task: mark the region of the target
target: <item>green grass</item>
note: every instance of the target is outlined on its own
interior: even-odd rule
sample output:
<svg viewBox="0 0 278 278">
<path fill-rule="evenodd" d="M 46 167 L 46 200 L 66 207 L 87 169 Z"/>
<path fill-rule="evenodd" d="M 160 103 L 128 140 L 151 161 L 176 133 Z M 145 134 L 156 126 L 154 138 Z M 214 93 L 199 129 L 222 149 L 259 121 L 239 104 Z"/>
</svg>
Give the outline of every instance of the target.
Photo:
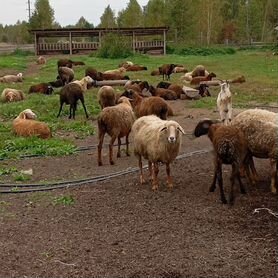
<svg viewBox="0 0 278 278">
<path fill-rule="evenodd" d="M 37 71 L 30 75 L 24 77 L 24 82 L 16 84 L 6 84 L 0 83 L 0 92 L 7 87 L 22 89 L 26 94 L 26 101 L 6 104 L 0 103 L 0 158 L 9 158 L 27 154 L 50 155 L 68 155 L 74 153 L 76 149 L 73 141 L 63 139 L 63 134 L 71 134 L 70 138 L 83 138 L 96 133 L 91 122 L 97 117 L 100 110 L 96 97 L 98 88 L 92 88 L 85 93 L 85 103 L 91 119 L 86 119 L 81 104 L 77 109 L 75 121 L 68 119 L 69 106 L 64 106 L 61 117 L 57 119 L 57 115 L 59 107 L 59 87 L 51 96 L 31 94 L 27 93 L 30 86 L 42 82 L 55 81 L 57 73 L 57 57 L 47 57 L 47 64 L 39 67 Z M 247 107 L 248 105 L 277 103 L 278 99 L 278 57 L 270 55 L 271 51 L 246 51 L 238 51 L 232 55 L 217 54 L 206 56 L 187 55 L 183 56 L 177 55 L 155 56 L 141 55 L 137 54 L 125 59 L 104 59 L 89 55 L 75 56 L 71 59 L 85 62 L 86 66 L 74 67 L 75 79 L 81 79 L 87 66 L 93 67 L 100 71 L 117 68 L 119 63 L 125 60 L 129 60 L 148 67 L 148 71 L 134 72 L 128 72 L 130 79 L 137 79 L 146 80 L 151 84 L 155 85 L 162 80 L 161 76 L 151 76 L 150 72 L 165 63 L 172 63 L 183 64 L 189 71 L 199 64 L 205 65 L 208 70 L 216 73 L 218 78 L 229 79 L 244 75 L 247 83 L 239 84 L 232 84 L 233 102 L 233 107 Z M 48 123 L 53 133 L 53 138 L 49 140 L 44 140 L 36 138 L 18 138 L 13 135 L 11 129 L 12 121 L 20 112 L 29 107 L 38 115 L 38 119 Z M 36 56 L 27 56 L 21 55 L 6 55 L 0 57 L 0 63 L 1 75 L 7 70 L 24 71 L 30 63 L 36 64 Z M 217 95 L 220 88 L 211 88 L 212 97 L 189 102 L 185 101 L 185 106 L 190 104 L 194 108 L 200 108 L 215 109 Z M 181 74 L 171 74 L 171 81 L 180 84 Z M 123 87 L 116 87 L 116 90 L 122 91 Z"/>
</svg>

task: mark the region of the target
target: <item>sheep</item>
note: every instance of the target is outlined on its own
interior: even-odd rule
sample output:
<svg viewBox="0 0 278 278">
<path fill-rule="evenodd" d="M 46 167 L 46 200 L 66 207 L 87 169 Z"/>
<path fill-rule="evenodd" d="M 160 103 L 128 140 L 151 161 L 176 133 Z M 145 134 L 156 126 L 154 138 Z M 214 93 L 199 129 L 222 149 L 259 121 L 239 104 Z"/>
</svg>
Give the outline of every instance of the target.
<svg viewBox="0 0 278 278">
<path fill-rule="evenodd" d="M 120 68 L 121 67 L 127 68 L 128 66 L 132 66 L 135 64 L 133 62 L 129 61 L 124 61 L 126 62 L 122 62 L 121 65 L 120 63 L 118 67 Z"/>
<path fill-rule="evenodd" d="M 98 99 L 98 101 L 102 109 L 109 106 L 114 106 L 116 102 L 115 91 L 113 87 L 109 86 L 102 86 L 99 90 L 97 95 Z"/>
<path fill-rule="evenodd" d="M 151 76 L 157 76 L 161 74 L 158 68 L 157 70 L 153 70 L 151 73 Z"/>
<path fill-rule="evenodd" d="M 97 81 L 101 81 L 101 79 L 100 79 L 98 71 L 94 68 L 90 67 L 89 67 L 87 68 L 86 68 L 85 72 L 85 76 L 90 76 L 93 80 Z"/>
<path fill-rule="evenodd" d="M 190 72 L 185 73 L 185 75 L 181 77 L 181 80 L 184 80 L 188 82 L 192 82 L 190 81 L 195 77 L 200 76 L 204 76 L 204 77 L 208 76 L 209 72 L 207 71 L 203 65 L 198 65 Z"/>
<path fill-rule="evenodd" d="M 153 114 L 164 120 L 166 120 L 168 115 L 169 116 L 173 116 L 173 111 L 172 109 L 165 100 L 159 97 L 155 97 L 155 96 L 144 98 L 140 96 L 137 92 L 131 89 L 127 89 L 122 95 L 128 97 L 128 98 L 133 100 L 132 105 L 134 109 L 135 116 L 138 118 L 144 116 Z"/>
<path fill-rule="evenodd" d="M 46 64 L 46 58 L 43 56 L 39 56 L 37 60 L 37 64 L 42 65 L 42 64 Z"/>
<path fill-rule="evenodd" d="M 58 68 L 61 67 L 65 67 L 72 68 L 73 62 L 72 60 L 68 59 L 61 59 L 57 61 L 57 64 Z"/>
<path fill-rule="evenodd" d="M 185 94 L 181 86 L 176 84 L 170 84 L 172 83 L 161 81 L 163 82 L 158 83 L 157 88 L 162 88 L 170 90 L 175 92 L 177 96 L 177 98 L 181 98 L 182 95 L 186 95 Z"/>
<path fill-rule="evenodd" d="M 205 84 L 200 84 L 199 86 L 194 89 L 197 89 L 199 91 L 199 95 L 201 95 L 203 97 L 211 96 L 210 92 L 209 91 L 209 86 Z"/>
<path fill-rule="evenodd" d="M 77 107 L 77 103 L 79 99 L 80 100 L 82 104 L 86 117 L 87 118 L 88 118 L 88 114 L 85 106 L 84 99 L 83 91 L 81 87 L 78 84 L 74 83 L 70 83 L 68 84 L 67 84 L 61 89 L 60 94 L 60 108 L 58 113 L 57 118 L 59 117 L 64 103 L 69 104 L 70 108 L 69 113 L 70 111 L 69 119 L 73 118 L 74 120 L 75 118 L 75 112 Z"/>
<path fill-rule="evenodd" d="M 130 65 L 126 67 L 126 70 L 129 71 L 140 71 L 147 70 L 147 67 L 135 64 L 136 65 Z"/>
<path fill-rule="evenodd" d="M 125 75 L 125 76 L 121 74 L 111 73 L 106 73 L 98 72 L 98 76 L 99 80 L 125 80 L 129 80 L 129 77 Z"/>
<path fill-rule="evenodd" d="M 162 120 L 153 114 L 148 116 L 144 116 L 136 120 L 133 125 L 132 130 L 134 137 L 134 155 L 138 158 L 140 173 L 140 183 L 143 184 L 144 180 L 142 166 L 142 156 L 148 160 L 149 171 L 152 182 L 152 190 L 157 190 L 159 185 L 158 182 L 157 177 L 159 170 L 159 163 L 166 163 L 167 181 L 168 186 L 171 190 L 173 187 L 173 181 L 170 172 L 170 165 L 179 153 L 181 144 L 182 138 L 180 133 L 185 134 L 183 129 L 176 121 Z"/>
<path fill-rule="evenodd" d="M 63 86 L 63 82 L 60 78 L 58 75 L 56 81 L 54 81 L 48 82 L 50 86 L 55 87 L 55 88 L 62 87 Z"/>
<path fill-rule="evenodd" d="M 177 98 L 177 94 L 173 91 L 168 89 L 160 88 L 155 88 L 152 86 L 149 87 L 149 92 L 154 96 L 158 96 L 166 100 L 176 100 Z"/>
<path fill-rule="evenodd" d="M 246 80 L 244 76 L 242 75 L 236 78 L 231 80 L 230 83 L 242 83 L 246 82 Z"/>
<path fill-rule="evenodd" d="M 216 77 L 216 74 L 212 72 L 210 73 L 206 76 L 199 76 L 193 77 L 191 81 L 190 82 L 191 85 L 197 85 L 201 83 L 199 82 L 207 81 L 211 81 L 212 79 L 212 78 Z"/>
<path fill-rule="evenodd" d="M 41 83 L 34 85 L 30 86 L 29 91 L 29 93 L 39 93 L 48 95 L 52 94 L 54 90 L 52 86 L 48 83 Z"/>
<path fill-rule="evenodd" d="M 173 73 L 187 73 L 188 71 L 185 67 L 181 66 L 177 66 L 173 69 Z"/>
<path fill-rule="evenodd" d="M 104 71 L 105 74 L 118 74 L 119 75 L 127 71 L 127 69 L 125 67 L 121 67 L 117 69 Z"/>
<path fill-rule="evenodd" d="M 229 83 L 226 81 L 220 83 L 221 90 L 220 91 L 217 98 L 217 106 L 220 114 L 220 118 L 222 122 L 226 125 L 230 124 L 230 123 L 232 119 L 232 96 L 231 92 L 229 88 Z"/>
<path fill-rule="evenodd" d="M 124 86 L 125 89 L 132 89 L 139 93 L 142 97 L 147 96 L 147 93 L 149 89 L 149 83 L 146 81 L 127 81 L 127 82 Z M 149 94 L 148 96 L 150 96 Z"/>
<path fill-rule="evenodd" d="M 58 70 L 58 74 L 64 85 L 69 83 L 73 80 L 74 76 L 74 72 L 71 68 L 65 67 L 59 67 Z"/>
<path fill-rule="evenodd" d="M 23 74 L 21 73 L 16 74 L 18 75 L 6 75 L 2 77 L 0 77 L 0 82 L 5 83 L 9 83 L 22 82 L 23 80 Z"/>
<path fill-rule="evenodd" d="M 86 76 L 80 80 L 76 80 L 71 83 L 73 83 L 78 84 L 81 88 L 84 93 L 88 88 L 88 84 L 89 86 L 92 85 L 93 81 L 91 77 L 90 76 Z"/>
<path fill-rule="evenodd" d="M 29 137 L 30 136 L 36 136 L 40 138 L 45 139 L 52 137 L 51 131 L 49 127 L 46 123 L 35 120 L 36 116 L 34 112 L 30 109 L 26 109 L 19 114 L 15 120 L 14 118 L 12 125 L 12 129 L 15 134 L 19 136 Z"/>
<path fill-rule="evenodd" d="M 101 166 L 103 165 L 101 155 L 102 147 L 105 134 L 107 133 L 111 138 L 109 145 L 109 160 L 111 165 L 115 164 L 114 163 L 113 156 L 113 144 L 118 137 L 118 146 L 117 157 L 121 156 L 120 148 L 121 144 L 121 138 L 125 136 L 126 138 L 126 155 L 129 156 L 129 142 L 128 138 L 131 131 L 131 128 L 135 120 L 135 118 L 132 107 L 130 103 L 128 98 L 122 96 L 119 100 L 120 103 L 115 106 L 105 107 L 100 113 L 97 120 L 98 124 L 98 137 L 99 141 L 98 146 L 98 165 Z"/>
<path fill-rule="evenodd" d="M 15 89 L 7 88 L 5 88 L 2 92 L 1 97 L 1 101 L 4 102 L 9 102 L 20 101 L 25 99 L 25 95 L 24 95 L 23 91 Z"/>
<path fill-rule="evenodd" d="M 258 109 L 250 109 L 240 113 L 232 120 L 231 124 L 241 129 L 247 139 L 248 146 L 253 156 L 260 158 L 269 158 L 271 167 L 271 190 L 274 194 L 277 192 L 276 175 L 277 177 L 278 143 L 277 139 L 278 129 L 278 113 L 271 112 L 266 110 Z M 257 180 L 258 175 L 256 171 L 252 159 L 251 168 L 252 172 Z"/>
<path fill-rule="evenodd" d="M 248 166 L 250 158 L 250 152 L 248 146 L 248 144 L 243 132 L 238 128 L 234 126 L 226 126 L 219 123 L 219 121 L 214 121 L 209 119 L 205 119 L 200 121 L 196 126 L 193 134 L 197 137 L 207 134 L 214 147 L 214 163 L 215 167 L 213 179 L 212 183 L 209 189 L 210 192 L 214 192 L 216 187 L 216 180 L 218 181 L 220 190 L 220 194 L 222 203 L 227 204 L 227 201 L 224 192 L 223 188 L 222 171 L 222 164 L 227 164 L 232 165 L 232 173 L 230 178 L 231 184 L 229 199 L 229 203 L 233 204 L 234 200 L 234 196 L 233 189 L 236 177 L 239 183 L 241 193 L 246 193 L 240 177 L 240 167 L 246 167 L 247 172 L 250 179 L 251 178 Z"/>
<path fill-rule="evenodd" d="M 162 76 L 163 74 L 163 79 L 164 81 L 164 76 L 166 76 L 166 79 L 169 80 L 170 80 L 170 76 L 173 72 L 173 69 L 177 66 L 174 64 L 166 64 L 162 65 L 160 68 L 159 66 L 159 71 Z"/>
</svg>

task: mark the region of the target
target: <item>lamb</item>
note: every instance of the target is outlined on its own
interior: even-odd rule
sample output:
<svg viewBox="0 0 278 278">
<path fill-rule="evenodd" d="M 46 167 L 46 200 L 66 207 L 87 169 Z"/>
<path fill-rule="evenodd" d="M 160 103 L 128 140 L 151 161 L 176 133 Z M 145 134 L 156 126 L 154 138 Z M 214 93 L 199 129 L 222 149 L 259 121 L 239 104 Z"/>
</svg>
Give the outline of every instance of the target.
<svg viewBox="0 0 278 278">
<path fill-rule="evenodd" d="M 23 91 L 15 89 L 7 88 L 5 88 L 2 92 L 1 97 L 1 101 L 4 102 L 9 102 L 20 101 L 25 99 L 25 95 L 24 95 Z"/>
<path fill-rule="evenodd" d="M 99 90 L 97 95 L 98 97 L 98 101 L 102 109 L 109 106 L 114 106 L 116 102 L 115 91 L 113 87 L 109 86 L 102 86 Z"/>
<path fill-rule="evenodd" d="M 70 83 L 68 84 L 67 84 L 61 89 L 60 94 L 60 108 L 58 113 L 57 118 L 59 117 L 64 103 L 69 104 L 70 108 L 69 113 L 70 111 L 69 119 L 73 118 L 74 120 L 75 118 L 75 112 L 77 107 L 77 103 L 79 99 L 80 100 L 82 104 L 86 117 L 87 118 L 88 118 L 88 114 L 85 105 L 84 101 L 84 97 L 82 88 L 78 84 L 74 83 Z"/>
<path fill-rule="evenodd" d="M 54 90 L 52 86 L 48 83 L 41 83 L 34 85 L 30 86 L 29 91 L 29 93 L 39 93 L 48 95 L 52 94 Z"/>
<path fill-rule="evenodd" d="M 17 75 L 6 75 L 2 77 L 0 77 L 0 82 L 5 83 L 10 83 L 21 82 L 23 81 L 23 77 L 22 73 L 18 73 Z"/>
<path fill-rule="evenodd" d="M 152 86 L 149 87 L 149 92 L 154 96 L 158 96 L 166 100 L 175 100 L 177 99 L 177 95 L 174 91 L 167 89 L 159 88 L 155 88 Z"/>
<path fill-rule="evenodd" d="M 207 134 L 214 147 L 214 165 L 215 167 L 213 180 L 211 185 L 209 189 L 210 192 L 214 192 L 216 188 L 216 181 L 218 181 L 220 190 L 220 195 L 222 203 L 227 204 L 227 201 L 224 192 L 223 188 L 222 171 L 222 164 L 227 164 L 232 165 L 232 173 L 230 179 L 231 183 L 229 199 L 229 203 L 233 205 L 234 199 L 234 188 L 235 179 L 237 178 L 240 188 L 241 193 L 246 193 L 240 177 L 240 167 L 244 167 L 247 171 L 248 177 L 251 181 L 251 177 L 248 166 L 250 159 L 250 153 L 247 141 L 242 131 L 238 128 L 234 126 L 226 126 L 222 125 L 219 121 L 214 121 L 209 119 L 205 119 L 200 121 L 197 125 L 194 131 L 194 135 L 197 137 Z"/>
<path fill-rule="evenodd" d="M 276 179 L 277 175 L 278 145 L 277 137 L 278 131 L 278 114 L 270 111 L 259 109 L 250 109 L 240 113 L 232 120 L 231 124 L 241 129 L 245 136 L 247 140 L 249 148 L 253 156 L 260 158 L 269 158 L 271 166 L 271 191 L 276 194 L 277 188 Z M 257 178 L 257 174 L 252 161 L 251 166 L 252 172 L 253 170 L 253 175 Z"/>
<path fill-rule="evenodd" d="M 46 58 L 43 56 L 39 56 L 37 60 L 37 64 L 42 65 L 42 64 L 46 64 Z"/>
<path fill-rule="evenodd" d="M 173 72 L 173 71 L 176 66 L 175 64 L 165 64 L 160 67 L 159 68 L 160 75 L 161 74 L 163 75 L 163 79 L 164 81 L 164 76 L 166 76 L 166 79 L 169 80 L 170 80 L 170 76 Z"/>
<path fill-rule="evenodd" d="M 137 92 L 131 89 L 127 89 L 122 95 L 128 97 L 128 98 L 133 100 L 132 105 L 134 109 L 135 116 L 138 118 L 144 116 L 153 114 L 160 118 L 164 120 L 166 120 L 168 116 L 173 116 L 173 111 L 172 109 L 165 100 L 159 97 L 150 97 L 144 98 L 140 96 Z"/>
<path fill-rule="evenodd" d="M 184 130 L 178 123 L 174 121 L 162 120 L 154 115 L 148 115 L 140 118 L 136 120 L 132 128 L 132 130 L 134 137 L 134 153 L 138 158 L 140 173 L 140 183 L 143 184 L 144 180 L 142 166 L 142 156 L 148 160 L 149 171 L 152 182 L 152 190 L 157 190 L 159 185 L 157 178 L 159 170 L 159 163 L 166 163 L 167 181 L 168 186 L 171 190 L 173 187 L 173 181 L 170 172 L 170 165 L 179 153 L 181 144 L 182 138 L 180 133 L 185 134 Z"/>
<path fill-rule="evenodd" d="M 220 114 L 220 118 L 222 122 L 226 125 L 230 124 L 230 123 L 232 119 L 232 96 L 231 92 L 229 88 L 229 83 L 226 81 L 220 83 L 221 90 L 220 91 L 217 98 L 217 106 Z"/>
<path fill-rule="evenodd" d="M 206 76 L 199 76 L 193 77 L 191 81 L 190 82 L 191 85 L 197 85 L 201 83 L 199 82 L 207 81 L 211 81 L 212 79 L 212 78 L 216 77 L 216 74 L 212 72 L 210 73 Z"/>
<path fill-rule="evenodd" d="M 30 109 L 26 109 L 19 114 L 16 119 L 13 120 L 12 129 L 15 134 L 19 136 L 29 137 L 30 136 L 36 136 L 40 138 L 45 139 L 49 138 L 52 136 L 51 131 L 49 127 L 46 123 L 35 120 L 36 116 L 34 112 Z"/>
<path fill-rule="evenodd" d="M 105 107 L 100 113 L 97 120 L 98 124 L 98 137 L 99 141 L 98 148 L 98 165 L 101 166 L 103 165 L 101 155 L 102 147 L 105 134 L 107 133 L 111 138 L 109 145 L 109 160 L 111 165 L 115 164 L 114 163 L 113 156 L 113 144 L 118 137 L 118 146 L 117 157 L 121 156 L 120 148 L 121 144 L 121 138 L 125 136 L 126 138 L 126 155 L 129 156 L 129 142 L 128 138 L 131 131 L 131 128 L 135 120 L 135 117 L 133 112 L 132 107 L 127 97 L 121 97 L 119 100 L 120 103 L 115 106 Z"/>
<path fill-rule="evenodd" d="M 59 67 L 58 70 L 58 74 L 64 85 L 69 83 L 73 80 L 74 76 L 74 72 L 71 68 L 65 67 Z"/>
<path fill-rule="evenodd" d="M 129 71 L 140 71 L 147 70 L 147 67 L 135 64 L 136 65 L 130 65 L 126 67 L 126 70 Z"/>
<path fill-rule="evenodd" d="M 80 80 L 76 80 L 71 83 L 73 83 L 78 84 L 81 88 L 84 93 L 88 88 L 88 85 L 91 86 L 93 82 L 92 78 L 90 76 L 86 76 Z"/>
</svg>

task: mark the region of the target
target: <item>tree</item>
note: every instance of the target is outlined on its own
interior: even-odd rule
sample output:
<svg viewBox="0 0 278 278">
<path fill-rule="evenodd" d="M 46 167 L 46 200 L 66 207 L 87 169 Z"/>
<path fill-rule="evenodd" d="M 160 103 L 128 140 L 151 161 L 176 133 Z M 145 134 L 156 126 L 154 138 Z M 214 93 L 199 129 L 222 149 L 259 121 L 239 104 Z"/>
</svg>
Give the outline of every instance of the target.
<svg viewBox="0 0 278 278">
<path fill-rule="evenodd" d="M 99 28 L 113 28 L 117 27 L 116 19 L 114 11 L 111 8 L 109 4 L 105 9 L 104 12 L 100 18 L 100 21 Z"/>
<path fill-rule="evenodd" d="M 144 18 L 145 26 L 148 27 L 165 26 L 166 24 L 166 12 L 165 1 L 163 0 L 149 0 L 148 3 L 145 8 L 144 13 Z"/>
<path fill-rule="evenodd" d="M 52 7 L 50 5 L 48 0 L 36 0 L 35 4 L 35 8 L 30 19 L 30 24 L 31 28 L 36 29 L 45 29 L 50 28 L 53 26 L 54 20 L 54 11 Z"/>
<path fill-rule="evenodd" d="M 82 16 L 81 16 L 77 23 L 75 25 L 76 28 L 93 28 L 93 24 L 91 24 Z"/>
<path fill-rule="evenodd" d="M 143 11 L 141 7 L 138 3 L 137 0 L 130 0 L 130 1 L 127 6 L 127 8 L 119 12 L 118 17 L 118 26 L 121 27 L 142 27 L 144 26 Z"/>
</svg>

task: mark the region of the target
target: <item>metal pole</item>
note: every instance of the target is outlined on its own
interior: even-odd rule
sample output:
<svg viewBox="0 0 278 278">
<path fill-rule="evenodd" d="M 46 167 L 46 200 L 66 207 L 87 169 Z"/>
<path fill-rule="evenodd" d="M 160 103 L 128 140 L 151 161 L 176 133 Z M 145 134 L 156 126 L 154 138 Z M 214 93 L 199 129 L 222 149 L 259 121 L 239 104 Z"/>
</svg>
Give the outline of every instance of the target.
<svg viewBox="0 0 278 278">
<path fill-rule="evenodd" d="M 31 13 L 30 0 L 28 0 L 28 11 L 29 21 L 30 23 Z"/>
<path fill-rule="evenodd" d="M 69 46 L 70 50 L 69 48 L 70 52 L 70 55 L 72 55 L 72 35 L 70 31 L 69 34 Z"/>
</svg>

